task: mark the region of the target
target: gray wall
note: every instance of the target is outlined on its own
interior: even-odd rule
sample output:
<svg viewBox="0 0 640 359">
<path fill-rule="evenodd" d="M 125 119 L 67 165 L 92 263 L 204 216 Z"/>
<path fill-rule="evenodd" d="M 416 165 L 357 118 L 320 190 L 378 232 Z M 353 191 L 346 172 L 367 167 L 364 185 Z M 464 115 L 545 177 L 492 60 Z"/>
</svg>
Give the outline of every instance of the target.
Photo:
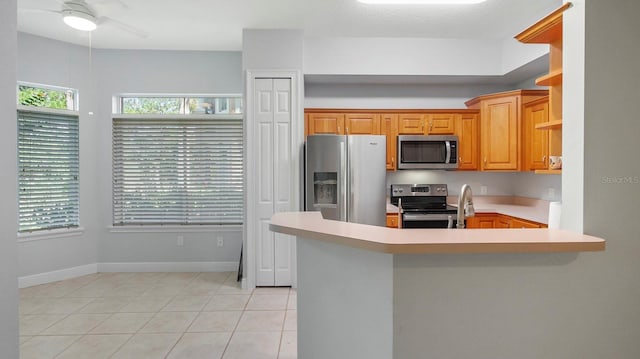
<svg viewBox="0 0 640 359">
<path fill-rule="evenodd" d="M 96 50 L 31 35 L 20 33 L 18 37 L 18 80 L 76 88 L 80 91 L 80 150 L 81 226 L 85 228 L 84 234 L 72 237 L 23 242 L 19 243 L 19 275 L 23 276 L 96 263 L 147 262 L 236 262 L 239 255 L 242 233 L 240 228 L 222 228 L 218 231 L 202 232 L 165 231 L 134 233 L 112 233 L 109 229 L 111 221 L 111 118 L 113 97 L 121 93 L 210 93 L 241 94 L 241 54 L 237 52 L 144 51 L 130 50 Z M 184 235 L 185 243 L 183 247 L 176 247 L 177 235 Z M 217 247 L 217 237 L 224 238 L 224 247 Z M 42 53 L 46 53 L 46 63 L 42 59 Z"/>
<path fill-rule="evenodd" d="M 640 2 L 633 0 L 617 0 L 609 1 L 587 0 L 586 5 L 584 144 L 584 233 L 605 237 L 608 241 L 607 251 L 597 258 L 598 262 L 587 275 L 595 279 L 593 284 L 588 290 L 589 304 L 597 310 L 597 324 L 600 332 L 607 335 L 590 346 L 600 345 L 603 357 L 640 358 L 640 309 L 640 270 L 637 208 L 640 201 L 640 162 L 637 157 L 640 152 L 638 106 L 640 99 L 640 49 L 638 45 Z M 598 291 L 607 295 L 596 295 Z"/>
<path fill-rule="evenodd" d="M 23 81 L 74 88 L 79 90 L 80 120 L 80 224 L 85 230 L 83 234 L 70 237 L 21 242 L 18 244 L 19 276 L 23 276 L 96 263 L 96 249 L 98 235 L 98 212 L 96 212 L 97 192 L 96 155 L 100 150 L 97 146 L 96 116 L 91 116 L 87 113 L 95 110 L 91 77 L 90 58 L 88 48 L 30 35 L 23 33 L 18 33 L 18 56 L 17 77 L 18 81 Z"/>
<path fill-rule="evenodd" d="M 215 232 L 197 232 L 159 231 L 155 233 L 115 233 L 110 230 L 112 216 L 111 185 L 111 127 L 112 97 L 122 93 L 213 93 L 242 94 L 241 69 L 241 52 L 102 50 L 96 50 L 93 69 L 96 86 L 96 128 L 100 135 L 95 144 L 100 150 L 95 157 L 98 193 L 99 240 L 97 254 L 99 263 L 141 262 L 225 262 L 238 261 L 242 237 L 241 229 L 222 228 Z M 185 241 L 183 247 L 176 246 L 177 235 L 182 235 Z M 224 240 L 224 247 L 217 247 L 216 238 L 221 236 Z"/>
<path fill-rule="evenodd" d="M 15 93 L 17 47 L 16 26 L 16 0 L 2 1 L 3 9 L 0 13 L 0 65 L 0 116 L 3 120 L 3 129 L 0 133 L 0 167 L 4 169 L 0 174 L 0 197 L 2 201 L 0 208 L 0 354 L 3 358 L 14 359 L 19 358 L 18 343 L 18 301 L 17 278 L 16 241 L 17 221 L 16 204 L 17 194 L 17 182 L 15 170 L 9 170 L 16 168 L 16 140 L 17 127 Z"/>
</svg>

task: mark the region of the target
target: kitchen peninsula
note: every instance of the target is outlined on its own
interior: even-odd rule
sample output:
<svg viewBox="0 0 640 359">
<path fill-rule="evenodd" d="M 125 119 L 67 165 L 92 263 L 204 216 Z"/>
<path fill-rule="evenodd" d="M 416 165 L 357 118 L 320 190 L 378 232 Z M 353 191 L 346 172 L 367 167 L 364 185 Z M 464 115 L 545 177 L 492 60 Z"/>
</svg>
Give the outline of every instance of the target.
<svg viewBox="0 0 640 359">
<path fill-rule="evenodd" d="M 605 248 L 605 241 L 600 238 L 555 229 L 497 229 L 481 230 L 407 229 L 401 230 L 335 221 L 324 220 L 318 212 L 277 213 L 272 218 L 270 230 L 297 236 L 298 328 L 298 357 L 303 358 L 386 358 L 404 359 L 429 357 L 438 358 L 557 358 L 547 350 L 562 343 L 549 343 L 549 331 L 553 331 L 556 322 L 566 320 L 562 312 L 572 304 L 563 300 L 561 293 L 572 285 L 569 274 L 579 270 L 596 255 Z M 467 345 L 458 345 L 463 340 Z"/>
</svg>

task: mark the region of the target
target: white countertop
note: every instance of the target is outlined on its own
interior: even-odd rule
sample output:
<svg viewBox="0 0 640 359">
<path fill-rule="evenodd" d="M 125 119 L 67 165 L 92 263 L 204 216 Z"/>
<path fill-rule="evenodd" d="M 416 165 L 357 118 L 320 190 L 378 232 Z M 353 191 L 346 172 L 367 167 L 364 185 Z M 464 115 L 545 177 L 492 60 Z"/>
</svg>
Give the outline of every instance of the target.
<svg viewBox="0 0 640 359">
<path fill-rule="evenodd" d="M 475 213 L 497 213 L 532 221 L 540 223 L 548 224 L 549 201 L 521 197 L 501 196 L 473 196 Z M 387 201 L 386 213 L 398 213 L 398 208 Z M 451 205 L 456 206 L 458 197 L 450 196 L 447 201 Z"/>
<path fill-rule="evenodd" d="M 446 229 L 397 229 L 323 219 L 320 212 L 284 212 L 275 214 L 271 219 L 270 229 L 275 232 L 283 233 L 310 239 L 321 240 L 373 251 L 398 254 L 405 253 L 495 253 L 520 252 L 560 252 L 603 251 L 605 247 L 605 239 L 557 229 L 478 229 L 468 230 Z"/>
</svg>

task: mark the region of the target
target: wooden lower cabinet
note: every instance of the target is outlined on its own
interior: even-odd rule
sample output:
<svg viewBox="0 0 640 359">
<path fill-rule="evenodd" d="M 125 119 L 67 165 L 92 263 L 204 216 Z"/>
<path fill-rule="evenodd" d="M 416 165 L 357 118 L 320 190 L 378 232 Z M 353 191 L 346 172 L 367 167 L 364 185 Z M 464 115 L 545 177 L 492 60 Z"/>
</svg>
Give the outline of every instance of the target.
<svg viewBox="0 0 640 359">
<path fill-rule="evenodd" d="M 466 219 L 466 228 L 483 229 L 494 228 L 494 223 L 496 219 L 496 214 L 478 213 L 474 216 Z"/>
<path fill-rule="evenodd" d="M 386 227 L 393 228 L 398 228 L 398 214 L 388 213 L 386 215 Z"/>
<path fill-rule="evenodd" d="M 547 228 L 547 224 L 540 223 L 519 218 L 501 214 L 493 213 L 479 213 L 472 217 L 466 219 L 466 228 L 473 229 L 502 228 Z"/>
</svg>

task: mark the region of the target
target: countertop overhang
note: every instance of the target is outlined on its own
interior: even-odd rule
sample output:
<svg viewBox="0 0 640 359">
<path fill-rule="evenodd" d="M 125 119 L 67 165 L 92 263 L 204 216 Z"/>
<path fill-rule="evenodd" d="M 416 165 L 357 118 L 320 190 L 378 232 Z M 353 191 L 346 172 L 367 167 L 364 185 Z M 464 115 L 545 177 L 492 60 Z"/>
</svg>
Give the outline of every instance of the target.
<svg viewBox="0 0 640 359">
<path fill-rule="evenodd" d="M 372 251 L 394 254 L 462 253 L 529 253 L 562 252 L 604 251 L 606 241 L 601 238 L 559 229 L 398 229 L 323 219 L 320 212 L 281 212 L 271 217 L 270 230 L 299 237 L 324 241 Z"/>
</svg>

